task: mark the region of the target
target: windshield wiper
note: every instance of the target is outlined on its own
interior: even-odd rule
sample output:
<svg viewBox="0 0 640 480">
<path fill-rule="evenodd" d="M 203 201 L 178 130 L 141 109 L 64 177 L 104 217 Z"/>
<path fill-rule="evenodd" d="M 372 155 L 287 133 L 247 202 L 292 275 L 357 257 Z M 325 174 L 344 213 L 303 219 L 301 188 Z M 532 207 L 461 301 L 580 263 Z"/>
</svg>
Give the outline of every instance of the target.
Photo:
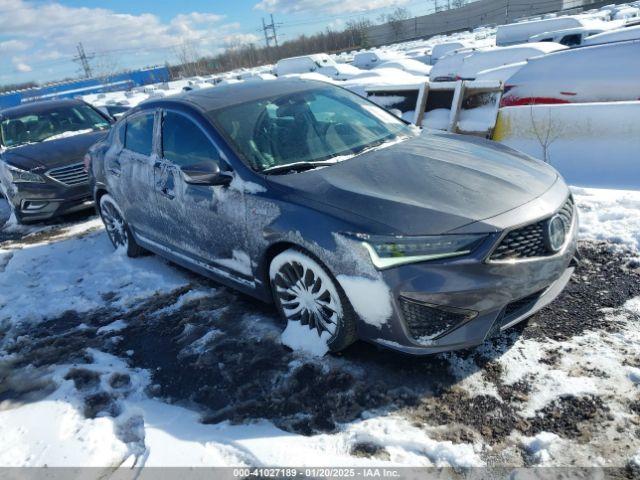
<svg viewBox="0 0 640 480">
<path fill-rule="evenodd" d="M 337 163 L 334 161 L 320 161 L 316 162 L 300 162 L 282 165 L 276 165 L 265 169 L 260 173 L 269 174 L 274 174 L 288 172 L 300 172 L 314 169 L 322 166 L 326 166 L 331 165 Z"/>
<path fill-rule="evenodd" d="M 353 149 L 347 154 L 340 154 L 330 157 L 326 160 L 311 162 L 298 162 L 282 165 L 276 165 L 265 169 L 260 173 L 269 174 L 274 174 L 288 172 L 300 172 L 317 168 L 323 166 L 327 166 L 332 165 L 356 156 L 382 147 L 386 144 L 390 145 L 408 139 L 408 136 L 399 136 L 397 135 L 390 138 L 380 140 L 370 144 L 365 145 L 357 149 Z"/>
</svg>

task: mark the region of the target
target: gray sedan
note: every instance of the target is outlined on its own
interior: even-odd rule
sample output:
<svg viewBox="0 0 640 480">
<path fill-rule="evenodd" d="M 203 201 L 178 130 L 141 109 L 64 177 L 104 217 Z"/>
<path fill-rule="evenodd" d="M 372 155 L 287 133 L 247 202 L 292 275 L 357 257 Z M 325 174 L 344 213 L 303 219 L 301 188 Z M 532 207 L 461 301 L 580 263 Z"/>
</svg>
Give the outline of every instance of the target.
<svg viewBox="0 0 640 480">
<path fill-rule="evenodd" d="M 363 98 L 335 86 L 303 80 L 281 79 L 273 81 L 220 86 L 141 104 L 117 122 L 107 139 L 90 149 L 90 176 L 96 203 L 113 244 L 134 257 L 146 249 L 266 302 L 274 302 L 283 319 L 336 352 L 359 338 L 408 353 L 425 354 L 473 346 L 530 316 L 557 297 L 569 280 L 576 248 L 577 214 L 569 189 L 553 167 L 500 145 L 479 138 L 422 133 Z"/>
</svg>

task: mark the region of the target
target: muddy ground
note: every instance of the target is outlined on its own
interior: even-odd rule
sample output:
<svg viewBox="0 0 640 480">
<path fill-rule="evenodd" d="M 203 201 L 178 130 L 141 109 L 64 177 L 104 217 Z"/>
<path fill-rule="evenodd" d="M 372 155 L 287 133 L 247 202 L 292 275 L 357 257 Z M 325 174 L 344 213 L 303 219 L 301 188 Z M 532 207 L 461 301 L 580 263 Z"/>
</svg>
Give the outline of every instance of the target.
<svg viewBox="0 0 640 480">
<path fill-rule="evenodd" d="M 307 434 L 336 431 L 342 423 L 359 419 L 367 412 L 393 412 L 428 430 L 435 438 L 457 442 L 480 441 L 493 447 L 495 454 L 487 455 L 487 461 L 497 464 L 513 461 L 513 452 L 505 459 L 499 450 L 513 433 L 531 436 L 543 431 L 580 443 L 589 442 L 593 436 L 601 434 L 613 419 L 606 398 L 598 395 L 560 397 L 527 419 L 519 410 L 530 394 L 530 382 L 522 381 L 508 386 L 503 382 L 501 365 L 496 361 L 520 339 L 567 340 L 593 329 L 614 332 L 621 327 L 601 310 L 618 308 L 631 298 L 640 296 L 640 265 L 625 252 L 607 243 L 582 242 L 580 248 L 584 261 L 563 294 L 556 302 L 520 325 L 490 340 L 483 348 L 421 358 L 407 357 L 359 341 L 343 353 L 319 359 L 304 357 L 279 344 L 279 333 L 283 327 L 272 308 L 193 274 L 192 285 L 167 295 L 157 295 L 125 312 L 107 308 L 82 314 L 72 311 L 34 326 L 24 326 L 8 340 L 0 329 L 0 342 L 11 357 L 0 366 L 0 402 L 29 402 L 45 396 L 54 388 L 40 375 L 56 364 L 76 364 L 69 375 L 79 391 L 86 391 L 84 415 L 118 415 L 117 390 L 127 388 L 129 380 L 125 374 L 111 379 L 112 392 L 100 391 L 96 374 L 82 367 L 92 359 L 85 351 L 90 347 L 128 359 L 131 366 L 147 369 L 152 377 L 151 395 L 200 410 L 204 423 L 239 422 L 266 417 L 284 430 Z M 453 359 L 469 361 L 485 380 L 494 385 L 499 395 L 473 394 L 459 386 L 460 376 L 451 369 Z M 364 443 L 354 446 L 353 455 L 385 457 L 384 447 Z M 180 296 L 193 288 L 213 289 L 211 295 L 176 305 Z M 621 433 L 616 442 L 638 445 L 639 426 Z M 125 329 L 104 333 L 97 330 L 119 319 L 126 323 Z M 565 352 L 558 350 L 548 352 L 541 362 L 553 366 Z M 5 247 L 20 240 L 20 235 L 13 233 L 0 240 Z M 640 366 L 640 351 L 628 354 L 629 365 Z M 56 235 L 56 226 L 37 234 L 37 240 Z M 640 413 L 640 398 L 628 406 L 630 412 Z M 520 464 L 528 465 L 527 454 L 520 450 Z M 105 300 L 115 300 L 119 292 L 113 292 Z M 602 375 L 596 368 L 590 375 Z"/>
</svg>

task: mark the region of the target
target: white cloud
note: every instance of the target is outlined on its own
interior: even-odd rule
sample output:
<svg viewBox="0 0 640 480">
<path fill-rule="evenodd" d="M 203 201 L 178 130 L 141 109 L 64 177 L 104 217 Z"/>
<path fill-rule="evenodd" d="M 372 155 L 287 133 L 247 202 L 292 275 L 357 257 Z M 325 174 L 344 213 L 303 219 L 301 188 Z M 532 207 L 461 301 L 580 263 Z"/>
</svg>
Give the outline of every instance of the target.
<svg viewBox="0 0 640 480">
<path fill-rule="evenodd" d="M 206 13 L 193 12 L 186 14 L 180 14 L 172 19 L 171 23 L 205 24 L 209 24 L 216 23 L 222 20 L 226 16 L 221 15 Z"/>
<path fill-rule="evenodd" d="M 307 11 L 311 11 L 335 14 L 345 13 L 362 12 L 382 8 L 398 6 L 406 4 L 410 0 L 309 0 L 262 0 L 254 6 L 254 9 L 261 10 L 272 13 L 294 13 Z"/>
<path fill-rule="evenodd" d="M 246 44 L 255 43 L 260 39 L 257 35 L 249 33 L 233 33 L 223 37 L 224 43 L 225 46 L 246 45 Z"/>
<path fill-rule="evenodd" d="M 28 44 L 22 41 L 16 40 L 9 40 L 0 42 L 0 53 L 7 54 L 11 54 L 17 52 L 23 51 L 29 48 Z"/>
<path fill-rule="evenodd" d="M 32 71 L 32 67 L 27 64 L 23 62 L 14 62 L 14 67 L 17 72 L 24 73 L 30 72 Z"/>
<path fill-rule="evenodd" d="M 195 43 L 202 54 L 216 53 L 232 38 L 254 42 L 255 35 L 242 33 L 238 23 L 224 23 L 225 16 L 213 13 L 194 12 L 177 15 L 168 22 L 163 22 L 155 15 L 149 13 L 137 15 L 116 13 L 105 8 L 71 7 L 57 3 L 34 4 L 23 0 L 0 0 L 0 32 L 6 40 L 0 43 L 0 53 L 21 53 L 21 62 L 13 62 L 15 70 L 23 74 L 32 71 L 45 73 L 54 61 L 57 65 L 54 70 L 69 72 L 77 68 L 70 62 L 76 53 L 76 45 L 81 41 L 87 53 L 116 56 L 122 67 L 138 67 L 146 64 L 161 63 L 165 60 L 174 61 L 174 48 L 184 42 Z M 24 58 L 29 58 L 29 63 L 25 63 Z"/>
</svg>

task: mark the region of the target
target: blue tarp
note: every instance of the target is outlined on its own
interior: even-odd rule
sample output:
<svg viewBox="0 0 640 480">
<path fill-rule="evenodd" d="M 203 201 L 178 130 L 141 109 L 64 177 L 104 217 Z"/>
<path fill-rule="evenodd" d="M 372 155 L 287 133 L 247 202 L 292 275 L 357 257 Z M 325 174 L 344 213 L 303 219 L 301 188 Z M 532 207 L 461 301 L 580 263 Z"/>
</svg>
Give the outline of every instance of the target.
<svg viewBox="0 0 640 480">
<path fill-rule="evenodd" d="M 169 81 L 169 72 L 166 66 L 138 71 L 134 71 L 115 75 L 105 78 L 93 78 L 49 85 L 0 94 L 0 108 L 6 108 L 33 101 L 64 98 L 71 98 L 82 95 L 112 91 L 128 90 L 134 87 L 155 83 Z"/>
</svg>

